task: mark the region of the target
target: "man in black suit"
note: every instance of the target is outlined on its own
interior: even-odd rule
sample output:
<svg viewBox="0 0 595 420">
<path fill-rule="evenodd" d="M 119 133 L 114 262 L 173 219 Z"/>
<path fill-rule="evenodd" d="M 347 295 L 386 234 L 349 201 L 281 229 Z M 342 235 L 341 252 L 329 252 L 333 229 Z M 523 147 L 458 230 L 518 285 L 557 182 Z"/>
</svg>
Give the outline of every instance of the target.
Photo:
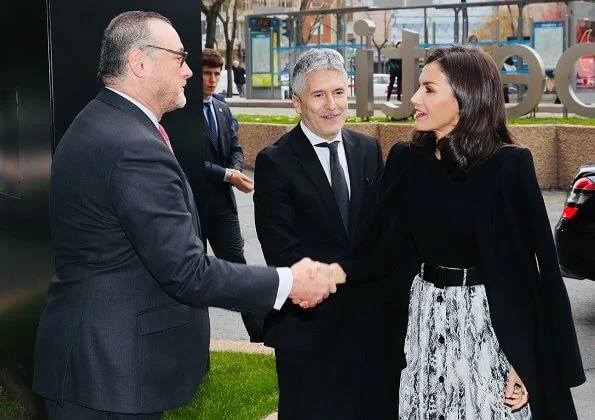
<svg viewBox="0 0 595 420">
<path fill-rule="evenodd" d="M 298 60 L 292 73 L 293 105 L 302 120 L 293 130 L 257 155 L 255 167 L 255 191 L 254 195 L 256 230 L 268 265 L 289 264 L 311 254 L 321 261 L 331 262 L 340 260 L 345 254 L 374 197 L 378 178 L 383 168 L 380 144 L 375 138 L 343 128 L 348 113 L 347 80 L 343 58 L 333 49 L 318 49 L 309 51 Z M 337 294 L 310 312 L 287 304 L 277 313 L 270 312 L 265 321 L 265 344 L 275 348 L 279 389 L 279 419 L 335 419 L 396 418 L 397 379 L 388 373 L 384 328 L 385 308 L 381 282 L 349 286 L 349 280 Z"/>
<path fill-rule="evenodd" d="M 185 60 L 187 55 L 177 33 L 166 18 L 153 12 L 126 12 L 113 19 L 105 31 L 102 43 L 99 76 L 105 86 L 74 120 L 57 147 L 52 164 L 50 210 L 57 271 L 49 287 L 46 305 L 39 324 L 35 354 L 34 391 L 45 398 L 49 419 L 98 419 L 159 418 L 164 410 L 185 404 L 193 397 L 205 371 L 209 344 L 208 305 L 253 310 L 278 309 L 288 297 L 297 302 L 317 303 L 335 288 L 328 277 L 314 277 L 317 267 L 307 259 L 289 268 L 278 269 L 230 263 L 206 256 L 201 237 L 201 228 L 190 186 L 172 151 L 169 140 L 159 122 L 163 114 L 185 105 L 184 86 L 192 73 Z"/>
<path fill-rule="evenodd" d="M 226 103 L 213 96 L 219 82 L 224 61 L 221 55 L 213 49 L 205 48 L 202 53 L 203 105 L 203 111 L 205 120 L 204 131 L 201 141 L 205 141 L 206 161 L 211 164 L 206 166 L 207 184 L 209 199 L 207 206 L 206 236 L 216 256 L 227 261 L 246 264 L 243 250 L 244 242 L 241 234 L 236 202 L 232 186 L 245 193 L 253 191 L 253 181 L 246 175 L 242 173 L 244 155 L 237 136 L 237 129 L 233 128 L 233 117 Z M 263 342 L 263 317 L 247 312 L 242 312 L 242 319 L 252 342 Z"/>
</svg>

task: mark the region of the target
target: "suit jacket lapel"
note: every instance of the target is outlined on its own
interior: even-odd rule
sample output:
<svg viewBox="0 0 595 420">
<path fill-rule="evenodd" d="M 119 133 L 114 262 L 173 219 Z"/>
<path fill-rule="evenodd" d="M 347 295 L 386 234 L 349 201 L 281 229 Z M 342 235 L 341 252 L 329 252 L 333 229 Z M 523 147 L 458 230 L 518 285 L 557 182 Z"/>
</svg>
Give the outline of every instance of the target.
<svg viewBox="0 0 595 420">
<path fill-rule="evenodd" d="M 292 140 L 293 147 L 300 165 L 318 192 L 322 201 L 336 223 L 335 227 L 329 230 L 332 232 L 337 232 L 344 241 L 347 237 L 338 207 L 331 187 L 316 153 L 306 136 L 298 125 L 292 132 L 293 142 Z"/>
<path fill-rule="evenodd" d="M 348 169 L 350 181 L 350 188 L 351 192 L 350 197 L 350 202 L 349 233 L 353 232 L 361 210 L 361 204 L 363 192 L 364 162 L 362 151 L 351 134 L 344 130 L 342 130 L 342 137 L 347 159 Z"/>
<path fill-rule="evenodd" d="M 130 101 L 118 94 L 106 88 L 102 88 L 96 97 L 96 99 L 116 107 L 130 115 L 131 115 L 146 127 L 149 128 L 157 140 L 163 143 L 161 135 L 149 117 L 143 111 Z"/>
<path fill-rule="evenodd" d="M 165 144 L 159 132 L 151 120 L 143 111 L 130 101 L 116 93 L 106 88 L 102 88 L 96 97 L 96 99 L 116 107 L 130 115 L 131 115 L 154 134 L 155 139 L 161 143 Z M 198 237 L 202 237 L 200 222 L 197 211 L 189 181 L 181 167 L 180 168 L 180 172 L 183 176 L 186 183 L 186 190 L 184 194 L 187 200 L 193 204 L 190 207 L 190 211 L 193 215 L 195 220 L 195 225 Z M 177 161 L 175 154 L 174 154 L 173 158 Z"/>
</svg>

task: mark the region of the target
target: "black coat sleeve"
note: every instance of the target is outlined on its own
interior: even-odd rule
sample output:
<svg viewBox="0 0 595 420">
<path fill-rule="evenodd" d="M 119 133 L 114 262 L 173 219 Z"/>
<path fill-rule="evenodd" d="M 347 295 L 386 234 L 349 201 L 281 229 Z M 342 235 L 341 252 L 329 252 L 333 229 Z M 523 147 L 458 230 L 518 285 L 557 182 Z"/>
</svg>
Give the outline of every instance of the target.
<svg viewBox="0 0 595 420">
<path fill-rule="evenodd" d="M 544 201 L 538 184 L 531 152 L 527 149 L 522 149 L 519 164 L 519 183 L 521 190 L 522 207 L 528 210 L 526 220 L 530 245 L 533 249 L 537 261 L 543 301 L 543 311 L 552 340 L 554 356 L 557 366 L 561 384 L 566 387 L 578 386 L 585 381 L 585 377 L 571 311 L 569 298 L 559 268 L 555 247 Z"/>
</svg>

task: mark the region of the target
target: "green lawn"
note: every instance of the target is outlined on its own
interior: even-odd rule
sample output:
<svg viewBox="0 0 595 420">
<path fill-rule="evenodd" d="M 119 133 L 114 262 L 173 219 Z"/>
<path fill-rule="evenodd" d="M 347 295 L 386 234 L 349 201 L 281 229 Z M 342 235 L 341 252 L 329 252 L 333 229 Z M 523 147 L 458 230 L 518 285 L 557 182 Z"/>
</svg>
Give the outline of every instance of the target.
<svg viewBox="0 0 595 420">
<path fill-rule="evenodd" d="M 14 401 L 4 388 L 0 385 L 0 419 L 23 420 L 29 420 L 30 418 L 26 413 L 25 409 L 18 403 Z"/>
<path fill-rule="evenodd" d="M 274 355 L 216 351 L 211 352 L 210 371 L 203 381 L 197 394 L 189 404 L 178 409 L 166 412 L 162 419 L 169 420 L 209 420 L 214 419 L 237 420 L 258 420 L 277 410 L 278 394 Z M 21 420 L 30 420 L 22 406 L 10 398 L 6 391 L 0 385 L 0 419 Z"/>
<path fill-rule="evenodd" d="M 595 119 L 591 118 L 574 117 L 564 118 L 536 118 L 522 117 L 524 118 L 511 119 L 507 122 L 512 125 L 517 124 L 562 124 L 595 126 Z M 235 116 L 239 122 L 259 123 L 280 124 L 288 124 L 295 125 L 299 120 L 299 115 L 266 115 L 240 114 Z M 400 124 L 412 124 L 413 120 L 401 121 L 392 121 L 386 117 L 371 117 L 370 122 L 378 122 Z M 348 123 L 365 123 L 369 122 L 356 117 L 350 117 L 346 119 Z"/>
<path fill-rule="evenodd" d="M 224 352 L 211 352 L 210 372 L 201 385 L 200 390 L 192 401 L 184 407 L 166 413 L 164 420 L 205 419 L 255 420 L 263 418 L 277 409 L 278 397 L 277 381 L 274 355 Z"/>
</svg>

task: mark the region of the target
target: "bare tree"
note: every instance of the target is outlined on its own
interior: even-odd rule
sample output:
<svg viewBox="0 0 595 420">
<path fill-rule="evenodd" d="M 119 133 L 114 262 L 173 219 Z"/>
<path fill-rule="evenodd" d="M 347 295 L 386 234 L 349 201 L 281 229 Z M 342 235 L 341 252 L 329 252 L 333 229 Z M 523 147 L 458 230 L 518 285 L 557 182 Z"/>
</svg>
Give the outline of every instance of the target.
<svg viewBox="0 0 595 420">
<path fill-rule="evenodd" d="M 311 15 L 313 19 L 307 33 L 304 38 L 304 25 L 308 17 L 309 16 L 299 16 L 295 18 L 296 28 L 296 45 L 307 45 L 315 34 L 316 29 L 321 25 L 323 25 L 323 21 L 324 15 L 320 14 L 315 16 Z M 300 11 L 310 10 L 311 8 L 312 0 L 301 0 L 300 7 Z M 335 0 L 321 0 L 322 2 L 321 9 L 327 9 L 331 7 Z"/>
<path fill-rule="evenodd" d="M 234 47 L 237 30 L 237 18 L 240 2 L 240 0 L 227 0 L 228 2 L 224 4 L 225 14 L 219 13 L 217 18 L 222 22 L 226 48 L 225 55 L 225 67 L 227 71 L 227 79 L 225 82 L 227 86 L 227 97 L 233 97 L 233 74 L 232 63 L 234 56 Z M 231 19 L 231 26 L 230 23 L 230 17 Z"/>
<path fill-rule="evenodd" d="M 206 21 L 206 37 L 205 48 L 214 48 L 215 42 L 216 26 L 216 22 L 221 8 L 223 4 L 226 0 L 202 0 L 201 5 L 201 12 L 204 13 Z"/>
<path fill-rule="evenodd" d="M 389 30 L 395 15 L 390 11 L 384 11 L 383 19 L 384 25 L 383 32 L 379 38 L 373 36 L 372 42 L 377 51 L 378 61 L 378 72 L 380 72 L 381 66 L 381 62 L 382 51 L 385 46 L 389 43 Z M 370 13 L 367 13 L 369 19 L 374 20 Z M 381 38 L 381 41 L 377 40 Z"/>
<path fill-rule="evenodd" d="M 303 37 L 304 19 L 305 21 L 306 16 L 297 16 L 295 19 L 295 23 L 296 27 L 295 34 L 296 37 L 295 41 L 297 46 L 304 45 L 305 43 Z M 308 10 L 311 0 L 301 0 L 300 7 L 300 11 Z"/>
</svg>

